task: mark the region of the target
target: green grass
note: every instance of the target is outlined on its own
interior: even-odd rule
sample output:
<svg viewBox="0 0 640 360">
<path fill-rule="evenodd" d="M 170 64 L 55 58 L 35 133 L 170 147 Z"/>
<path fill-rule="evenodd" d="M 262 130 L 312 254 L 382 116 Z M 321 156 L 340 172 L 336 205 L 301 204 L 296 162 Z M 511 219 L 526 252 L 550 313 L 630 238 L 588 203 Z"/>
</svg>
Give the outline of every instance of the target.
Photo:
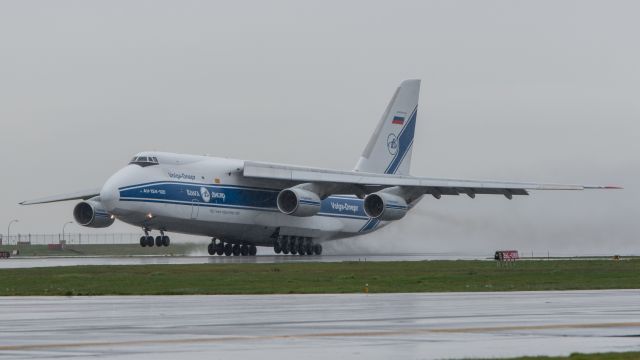
<svg viewBox="0 0 640 360">
<path fill-rule="evenodd" d="M 620 261 L 598 260 L 521 261 L 510 267 L 497 267 L 494 262 L 486 261 L 359 262 L 323 263 L 243 264 L 146 265 L 124 266 L 83 266 L 0 270 L 0 295 L 141 295 L 164 294 L 275 294 L 298 293 L 361 293 L 367 283 L 369 293 L 491 291 L 614 289 L 640 288 L 640 259 Z"/>
<path fill-rule="evenodd" d="M 64 249 L 58 250 L 50 250 L 47 245 L 32 245 L 22 246 L 18 247 L 20 256 L 124 256 L 147 255 L 173 255 L 177 256 L 185 254 L 196 247 L 205 248 L 203 245 L 179 243 L 177 244 L 172 244 L 168 247 L 146 247 L 144 248 L 137 244 L 97 244 L 75 245 L 66 245 Z M 16 245 L 1 245 L 0 251 L 12 251 L 16 249 Z"/>
<path fill-rule="evenodd" d="M 506 359 L 504 360 L 636 360 L 640 359 L 640 352 L 625 352 L 621 353 L 604 353 L 588 354 L 574 353 L 569 356 L 553 357 L 522 357 Z"/>
</svg>

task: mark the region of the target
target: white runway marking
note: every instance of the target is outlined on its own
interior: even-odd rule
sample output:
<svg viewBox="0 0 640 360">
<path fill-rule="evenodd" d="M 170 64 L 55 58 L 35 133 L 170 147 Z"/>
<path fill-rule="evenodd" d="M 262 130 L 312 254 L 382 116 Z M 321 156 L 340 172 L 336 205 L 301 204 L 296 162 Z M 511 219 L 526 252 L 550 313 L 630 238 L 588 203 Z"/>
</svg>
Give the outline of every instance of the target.
<svg viewBox="0 0 640 360">
<path fill-rule="evenodd" d="M 353 358 L 381 359 L 396 358 L 430 359 L 530 355 L 560 355 L 578 351 L 587 352 L 640 350 L 640 290 L 620 291 L 394 294 L 226 296 L 54 297 L 14 297 L 0 298 L 2 317 L 0 324 L 0 358 L 38 358 L 98 356 L 102 358 L 175 359 L 240 357 L 244 359 Z"/>
</svg>

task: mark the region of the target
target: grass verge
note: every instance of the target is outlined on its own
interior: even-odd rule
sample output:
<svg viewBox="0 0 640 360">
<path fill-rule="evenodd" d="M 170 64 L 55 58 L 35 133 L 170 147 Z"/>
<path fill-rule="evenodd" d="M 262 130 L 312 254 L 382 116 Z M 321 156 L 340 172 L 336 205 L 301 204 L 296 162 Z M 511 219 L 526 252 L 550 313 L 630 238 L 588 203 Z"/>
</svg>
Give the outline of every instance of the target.
<svg viewBox="0 0 640 360">
<path fill-rule="evenodd" d="M 521 357 L 505 359 L 503 360 L 635 360 L 640 359 L 640 352 L 624 352 L 622 353 L 602 353 L 588 354 L 574 353 L 569 356 L 553 357 L 548 357 L 544 356 L 540 357 Z"/>
<path fill-rule="evenodd" d="M 304 293 L 352 293 L 363 292 L 366 284 L 370 293 L 490 291 L 570 290 L 640 288 L 640 260 L 613 261 L 609 260 L 561 260 L 557 261 L 522 261 L 511 267 L 498 267 L 494 262 L 485 261 L 361 262 L 323 263 L 147 265 L 123 266 L 82 266 L 18 269 L 0 269 L 0 295 L 98 295 L 269 294 Z"/>
</svg>

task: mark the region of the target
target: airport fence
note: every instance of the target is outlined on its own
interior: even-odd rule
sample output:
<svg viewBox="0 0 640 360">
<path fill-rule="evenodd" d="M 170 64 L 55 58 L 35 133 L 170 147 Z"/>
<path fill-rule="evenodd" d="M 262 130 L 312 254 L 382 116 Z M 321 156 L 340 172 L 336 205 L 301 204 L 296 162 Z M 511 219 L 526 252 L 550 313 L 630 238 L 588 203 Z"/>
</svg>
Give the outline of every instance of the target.
<svg viewBox="0 0 640 360">
<path fill-rule="evenodd" d="M 101 234 L 81 233 L 67 233 L 63 234 L 58 234 L 17 234 L 9 236 L 0 236 L 0 244 L 5 245 L 39 245 L 58 244 L 62 243 L 71 245 L 96 244 L 138 244 L 141 233 L 105 233 Z"/>
</svg>

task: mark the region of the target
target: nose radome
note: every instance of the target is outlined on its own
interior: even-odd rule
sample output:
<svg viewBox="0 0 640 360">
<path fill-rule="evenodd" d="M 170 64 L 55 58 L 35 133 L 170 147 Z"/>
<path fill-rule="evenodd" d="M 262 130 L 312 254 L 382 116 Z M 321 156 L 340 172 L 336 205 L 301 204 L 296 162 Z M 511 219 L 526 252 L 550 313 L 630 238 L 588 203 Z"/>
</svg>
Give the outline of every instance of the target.
<svg viewBox="0 0 640 360">
<path fill-rule="evenodd" d="M 116 208 L 119 198 L 118 185 L 114 178 L 117 174 L 109 178 L 105 183 L 102 188 L 100 192 L 100 200 L 103 205 L 107 211 L 111 212 Z"/>
<path fill-rule="evenodd" d="M 121 169 L 110 177 L 103 186 L 100 192 L 100 198 L 101 202 L 107 211 L 113 212 L 118 206 L 120 196 L 119 192 L 119 188 L 130 185 L 131 180 L 135 177 L 138 166 L 132 166 L 130 165 Z"/>
</svg>

